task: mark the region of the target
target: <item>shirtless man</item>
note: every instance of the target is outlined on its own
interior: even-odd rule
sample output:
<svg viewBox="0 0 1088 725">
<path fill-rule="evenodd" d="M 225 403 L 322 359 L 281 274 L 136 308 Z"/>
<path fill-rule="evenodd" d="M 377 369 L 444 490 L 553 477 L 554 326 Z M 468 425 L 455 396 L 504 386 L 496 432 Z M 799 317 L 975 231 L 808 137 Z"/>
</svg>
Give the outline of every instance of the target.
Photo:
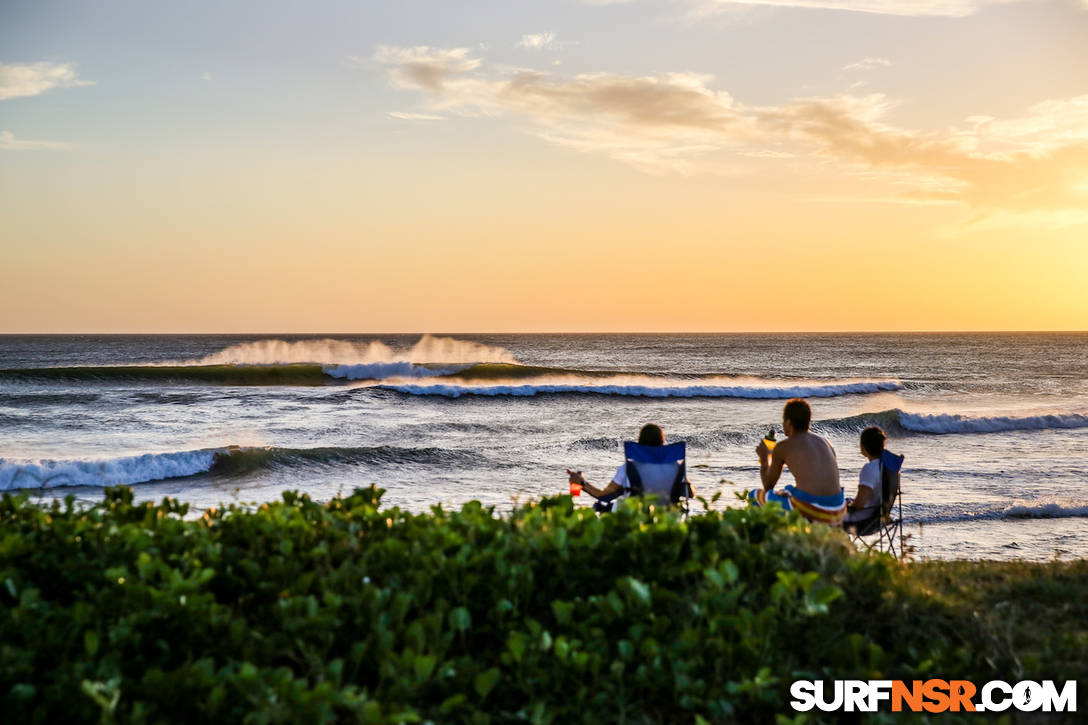
<svg viewBox="0 0 1088 725">
<path fill-rule="evenodd" d="M 783 428 L 787 439 L 778 443 L 771 452 L 761 440 L 756 452 L 760 461 L 760 474 L 763 487 L 766 491 L 771 491 L 779 480 L 784 466 L 788 466 L 794 478 L 797 490 L 817 496 L 833 496 L 842 493 L 835 450 L 826 439 L 809 431 L 811 408 L 803 399 L 791 399 L 783 408 Z"/>
</svg>

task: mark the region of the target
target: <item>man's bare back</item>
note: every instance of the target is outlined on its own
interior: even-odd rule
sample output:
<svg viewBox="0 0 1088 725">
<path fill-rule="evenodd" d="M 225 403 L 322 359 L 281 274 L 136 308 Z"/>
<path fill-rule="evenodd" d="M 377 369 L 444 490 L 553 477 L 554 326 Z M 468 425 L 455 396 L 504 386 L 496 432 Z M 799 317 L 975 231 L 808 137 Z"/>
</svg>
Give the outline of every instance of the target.
<svg viewBox="0 0 1088 725">
<path fill-rule="evenodd" d="M 822 437 L 809 432 L 811 408 L 803 399 L 790 399 L 783 408 L 783 429 L 787 437 L 775 446 L 772 452 L 763 441 L 755 448 L 760 464 L 760 476 L 763 487 L 766 491 L 772 490 L 782 474 L 783 468 L 788 466 L 794 477 L 797 490 L 816 496 L 830 496 L 841 495 L 841 489 L 836 454 L 830 443 Z"/>
<path fill-rule="evenodd" d="M 782 464 L 788 467 L 794 478 L 796 487 L 807 493 L 820 496 L 837 495 L 841 489 L 837 459 L 834 449 L 825 438 L 807 431 L 794 433 L 776 445 L 771 456 L 771 470 L 780 473 Z"/>
</svg>

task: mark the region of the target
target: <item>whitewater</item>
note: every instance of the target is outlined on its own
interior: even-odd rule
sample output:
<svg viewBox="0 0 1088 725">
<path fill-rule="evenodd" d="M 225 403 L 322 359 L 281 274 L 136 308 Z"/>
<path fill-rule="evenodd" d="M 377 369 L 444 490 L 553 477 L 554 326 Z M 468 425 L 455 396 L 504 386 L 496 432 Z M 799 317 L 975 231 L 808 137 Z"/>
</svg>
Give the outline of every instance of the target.
<svg viewBox="0 0 1088 725">
<path fill-rule="evenodd" d="M 1019 335 L 688 335 L 120 336 L 0 336 L 0 491 L 23 491 L 46 500 L 67 495 L 91 502 L 109 485 L 132 485 L 140 498 L 177 496 L 198 509 L 228 501 L 259 502 L 291 489 L 324 499 L 372 482 L 387 489 L 386 503 L 422 511 L 434 505 L 456 506 L 474 498 L 503 511 L 515 503 L 564 492 L 565 468 L 581 468 L 590 480 L 603 484 L 619 464 L 622 445 L 645 421 L 662 424 L 668 439 L 688 441 L 689 473 L 699 495 L 723 494 L 716 506 L 742 505 L 733 494 L 758 484 L 754 447 L 769 427 L 780 429 L 780 406 L 792 396 L 811 400 L 815 429 L 835 445 L 847 495 L 853 494 L 862 463 L 856 437 L 873 424 L 888 432 L 890 448 L 905 455 L 903 512 L 917 557 L 1050 559 L 1088 556 L 1088 447 L 1088 334 Z"/>
</svg>

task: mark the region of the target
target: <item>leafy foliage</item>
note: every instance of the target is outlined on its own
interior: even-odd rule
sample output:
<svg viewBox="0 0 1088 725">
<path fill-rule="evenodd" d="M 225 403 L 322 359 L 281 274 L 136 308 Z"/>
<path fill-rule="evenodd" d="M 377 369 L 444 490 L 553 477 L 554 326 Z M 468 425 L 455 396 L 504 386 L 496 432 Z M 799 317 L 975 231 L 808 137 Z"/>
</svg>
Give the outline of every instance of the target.
<svg viewBox="0 0 1088 725">
<path fill-rule="evenodd" d="M 252 511 L 238 505 L 187 519 L 188 507 L 174 500 L 137 504 L 129 488 L 116 487 L 96 507 L 78 508 L 72 498 L 45 508 L 6 493 L 0 502 L 0 699 L 11 722 L 426 722 L 649 722 L 769 721 L 788 711 L 788 686 L 794 679 L 907 678 L 941 673 L 985 680 L 1006 665 L 973 646 L 984 634 L 962 604 L 928 596 L 887 557 L 858 555 L 840 533 L 762 508 L 706 512 L 685 518 L 647 502 L 628 502 L 617 513 L 601 517 L 563 497 L 547 498 L 501 517 L 474 501 L 454 512 L 435 507 L 425 515 L 380 507 L 381 490 L 370 487 L 322 505 L 294 492 Z"/>
</svg>

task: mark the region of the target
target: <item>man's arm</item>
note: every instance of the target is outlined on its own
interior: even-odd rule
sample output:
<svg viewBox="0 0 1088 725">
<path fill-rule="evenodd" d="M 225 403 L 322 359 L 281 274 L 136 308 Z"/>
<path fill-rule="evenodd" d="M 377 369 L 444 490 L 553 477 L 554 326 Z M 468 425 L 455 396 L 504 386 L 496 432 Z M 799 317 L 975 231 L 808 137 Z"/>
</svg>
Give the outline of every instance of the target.
<svg viewBox="0 0 1088 725">
<path fill-rule="evenodd" d="M 781 443 L 771 452 L 769 458 L 766 446 L 761 442 L 756 451 L 759 456 L 760 464 L 760 478 L 764 489 L 770 491 L 779 480 L 785 463 L 785 455 L 782 450 Z"/>
</svg>

